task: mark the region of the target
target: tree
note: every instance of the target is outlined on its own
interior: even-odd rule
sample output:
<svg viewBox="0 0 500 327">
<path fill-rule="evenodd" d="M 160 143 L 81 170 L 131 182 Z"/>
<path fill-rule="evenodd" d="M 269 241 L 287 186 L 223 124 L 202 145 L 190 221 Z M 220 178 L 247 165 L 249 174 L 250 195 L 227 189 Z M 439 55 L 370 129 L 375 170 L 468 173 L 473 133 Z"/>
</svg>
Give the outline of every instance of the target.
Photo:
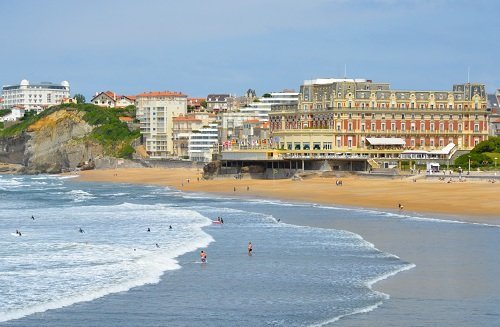
<svg viewBox="0 0 500 327">
<path fill-rule="evenodd" d="M 75 99 L 73 100 L 76 100 L 78 104 L 82 104 L 87 102 L 86 101 L 85 97 L 81 94 L 75 94 L 73 98 Z"/>
<path fill-rule="evenodd" d="M 202 100 L 200 104 L 201 104 L 202 107 L 206 109 L 207 107 L 207 101 L 206 100 Z"/>
<path fill-rule="evenodd" d="M 270 98 L 273 96 L 269 93 L 265 93 L 265 95 L 264 93 L 262 97 L 265 98 Z"/>
</svg>

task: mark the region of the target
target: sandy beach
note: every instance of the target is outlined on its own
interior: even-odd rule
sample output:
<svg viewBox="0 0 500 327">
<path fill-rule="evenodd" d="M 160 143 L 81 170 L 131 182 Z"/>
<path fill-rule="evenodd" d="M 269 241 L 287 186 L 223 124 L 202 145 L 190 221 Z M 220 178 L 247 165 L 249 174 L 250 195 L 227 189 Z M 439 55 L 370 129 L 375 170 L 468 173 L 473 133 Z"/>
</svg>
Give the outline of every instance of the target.
<svg viewBox="0 0 500 327">
<path fill-rule="evenodd" d="M 291 180 L 225 179 L 205 180 L 201 179 L 201 171 L 197 169 L 179 168 L 162 169 L 158 168 L 128 168 L 126 169 L 92 170 L 80 172 L 79 179 L 83 181 L 90 181 L 147 184 L 169 186 L 187 192 L 204 192 L 249 197 L 268 198 L 324 204 L 370 208 L 399 212 L 398 204 L 403 206 L 402 212 L 424 214 L 429 213 L 442 215 L 445 219 L 451 217 L 465 221 L 492 224 L 500 224 L 500 203 L 498 199 L 500 183 L 490 183 L 484 180 L 460 182 L 447 183 L 442 181 L 420 179 L 415 182 L 411 179 L 368 178 L 355 176 L 341 178 L 342 186 L 336 186 L 336 178 L 327 178 L 315 177 L 297 181 Z"/>
</svg>

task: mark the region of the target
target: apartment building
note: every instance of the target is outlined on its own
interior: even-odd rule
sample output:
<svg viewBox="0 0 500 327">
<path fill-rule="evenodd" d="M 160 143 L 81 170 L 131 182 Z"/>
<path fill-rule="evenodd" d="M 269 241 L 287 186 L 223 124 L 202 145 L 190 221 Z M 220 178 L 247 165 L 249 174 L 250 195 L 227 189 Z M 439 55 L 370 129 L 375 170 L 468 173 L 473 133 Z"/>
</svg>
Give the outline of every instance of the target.
<svg viewBox="0 0 500 327">
<path fill-rule="evenodd" d="M 269 121 L 269 114 L 274 106 L 275 107 L 285 105 L 297 106 L 299 93 L 291 91 L 285 91 L 283 92 L 274 92 L 267 94 L 269 96 L 264 96 L 257 99 L 257 101 L 250 103 L 244 107 L 240 108 L 240 112 L 245 113 L 250 113 L 257 117 L 260 121 L 265 122 Z"/>
<path fill-rule="evenodd" d="M 209 125 L 209 123 L 215 120 L 215 115 L 207 113 L 199 112 L 201 113 L 193 113 L 176 117 L 173 118 L 173 155 L 176 157 L 185 158 L 189 157 L 188 149 L 189 147 L 189 140 L 191 135 L 204 127 Z"/>
<path fill-rule="evenodd" d="M 212 159 L 212 155 L 214 147 L 218 142 L 219 139 L 218 134 L 218 126 L 216 123 L 212 123 L 207 126 L 203 127 L 190 135 L 188 148 L 189 158 L 191 161 L 202 162 L 210 162 Z"/>
<path fill-rule="evenodd" d="M 144 137 L 145 148 L 151 158 L 156 159 L 167 158 L 173 156 L 174 149 L 173 142 L 173 118 L 178 116 L 187 114 L 187 96 L 179 92 L 159 91 L 161 92 L 154 92 L 142 93 L 136 96 L 137 114 L 137 118 L 140 122 L 140 127 L 141 133 Z"/>
<path fill-rule="evenodd" d="M 61 103 L 62 99 L 70 97 L 70 82 L 64 81 L 59 84 L 55 84 L 50 82 L 43 82 L 36 84 L 32 84 L 27 80 L 23 80 L 17 85 L 6 85 L 2 87 L 2 95 L 3 99 L 2 108 L 7 109 L 17 106 L 21 106 L 27 111 L 33 111 L 40 112 L 47 108 Z"/>
</svg>

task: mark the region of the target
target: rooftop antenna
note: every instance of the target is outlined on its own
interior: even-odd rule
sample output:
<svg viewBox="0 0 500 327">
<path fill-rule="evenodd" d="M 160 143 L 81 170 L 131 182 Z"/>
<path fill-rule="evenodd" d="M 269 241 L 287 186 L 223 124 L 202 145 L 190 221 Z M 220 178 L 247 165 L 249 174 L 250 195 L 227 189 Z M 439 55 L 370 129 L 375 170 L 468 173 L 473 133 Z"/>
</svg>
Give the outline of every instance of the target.
<svg viewBox="0 0 500 327">
<path fill-rule="evenodd" d="M 344 64 L 344 79 L 346 79 L 347 73 L 347 66 L 348 65 Z"/>
<path fill-rule="evenodd" d="M 468 68 L 467 79 L 467 83 L 470 84 L 470 65 Z"/>
</svg>

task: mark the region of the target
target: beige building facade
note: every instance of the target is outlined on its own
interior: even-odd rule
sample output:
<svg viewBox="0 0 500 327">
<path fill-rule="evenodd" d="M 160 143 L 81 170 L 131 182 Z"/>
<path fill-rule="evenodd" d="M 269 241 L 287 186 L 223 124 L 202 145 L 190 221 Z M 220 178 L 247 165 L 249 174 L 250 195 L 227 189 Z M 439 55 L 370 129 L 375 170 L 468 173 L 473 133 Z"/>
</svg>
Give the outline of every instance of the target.
<svg viewBox="0 0 500 327">
<path fill-rule="evenodd" d="M 179 92 L 150 92 L 140 94 L 136 96 L 137 110 L 137 118 L 140 122 L 140 127 L 141 133 L 144 137 L 145 148 L 151 158 L 156 159 L 162 159 L 174 156 L 173 135 L 174 117 L 176 117 L 187 114 L 187 96 Z"/>
<path fill-rule="evenodd" d="M 270 124 L 272 136 L 278 140 L 279 148 L 292 151 L 347 152 L 374 157 L 397 156 L 404 150 L 424 150 L 429 151 L 444 148 L 450 143 L 454 143 L 458 150 L 469 150 L 488 137 L 488 116 L 485 85 L 470 83 L 455 85 L 451 91 L 391 90 L 388 83 L 375 83 L 370 80 L 358 79 L 318 79 L 304 82 L 300 90 L 298 106 L 292 110 L 274 111 L 270 113 Z"/>
</svg>

